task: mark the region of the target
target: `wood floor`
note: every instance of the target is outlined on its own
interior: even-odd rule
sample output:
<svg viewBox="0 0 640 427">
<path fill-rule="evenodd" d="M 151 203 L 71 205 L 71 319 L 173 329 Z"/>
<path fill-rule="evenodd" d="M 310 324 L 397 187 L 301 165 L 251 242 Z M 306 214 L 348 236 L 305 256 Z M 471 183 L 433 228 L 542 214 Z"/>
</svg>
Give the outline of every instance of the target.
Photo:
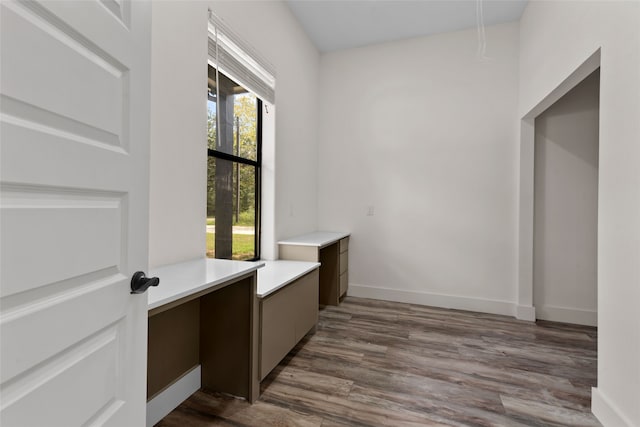
<svg viewBox="0 0 640 427">
<path fill-rule="evenodd" d="M 317 333 L 305 338 L 263 382 L 261 399 L 253 405 L 223 395 L 197 392 L 159 423 L 158 427 L 235 426 L 394 426 L 600 426 L 590 411 L 591 387 L 596 385 L 596 328 L 544 322 L 530 323 L 507 317 L 347 297 L 339 307 L 326 307 L 321 312 Z"/>
</svg>

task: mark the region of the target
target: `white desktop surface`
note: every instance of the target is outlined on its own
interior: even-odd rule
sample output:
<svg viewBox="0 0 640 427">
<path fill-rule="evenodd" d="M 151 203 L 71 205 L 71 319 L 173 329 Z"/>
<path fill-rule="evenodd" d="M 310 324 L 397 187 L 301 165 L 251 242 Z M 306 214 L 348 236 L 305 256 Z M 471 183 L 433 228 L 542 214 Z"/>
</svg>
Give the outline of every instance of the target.
<svg viewBox="0 0 640 427">
<path fill-rule="evenodd" d="M 258 270 L 258 282 L 257 297 L 263 298 L 310 272 L 320 267 L 320 263 L 299 261 L 278 260 L 276 261 L 265 261 L 265 267 Z"/>
<path fill-rule="evenodd" d="M 312 233 L 306 234 L 283 240 L 278 242 L 278 244 L 283 245 L 313 246 L 321 248 L 340 240 L 343 238 L 350 236 L 350 233 L 338 232 L 317 231 Z"/>
<path fill-rule="evenodd" d="M 203 258 L 195 260 L 159 267 L 150 271 L 147 277 L 158 277 L 160 281 L 159 286 L 149 288 L 148 295 L 148 311 L 153 309 L 207 289 L 214 290 L 229 281 L 256 270 L 263 266 L 265 262 L 251 262 Z"/>
</svg>

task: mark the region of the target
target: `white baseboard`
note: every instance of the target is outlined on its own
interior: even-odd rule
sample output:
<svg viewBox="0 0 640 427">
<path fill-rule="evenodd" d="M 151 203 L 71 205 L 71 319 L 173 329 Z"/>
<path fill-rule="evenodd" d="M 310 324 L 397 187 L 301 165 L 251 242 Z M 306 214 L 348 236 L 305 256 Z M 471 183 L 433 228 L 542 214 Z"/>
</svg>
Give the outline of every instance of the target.
<svg viewBox="0 0 640 427">
<path fill-rule="evenodd" d="M 604 427 L 632 427 L 635 425 L 626 416 L 622 414 L 616 406 L 601 392 L 599 388 L 594 387 L 592 390 L 592 397 L 591 404 L 592 412 Z"/>
<path fill-rule="evenodd" d="M 512 302 L 479 298 L 448 295 L 415 291 L 403 290 L 375 287 L 350 283 L 348 289 L 349 296 L 423 305 L 444 308 L 472 311 L 511 316 L 516 316 L 516 305 Z"/>
<path fill-rule="evenodd" d="M 568 323 L 592 326 L 597 326 L 597 311 L 579 309 L 553 306 L 536 306 L 536 315 L 538 319 L 545 320 Z"/>
<path fill-rule="evenodd" d="M 201 387 L 201 366 L 198 365 L 169 387 L 147 402 L 146 410 L 147 414 L 146 419 L 146 426 L 151 427 L 157 423 Z"/>
<path fill-rule="evenodd" d="M 516 318 L 520 320 L 535 322 L 536 318 L 536 310 L 534 306 L 530 306 L 516 305 Z"/>
</svg>

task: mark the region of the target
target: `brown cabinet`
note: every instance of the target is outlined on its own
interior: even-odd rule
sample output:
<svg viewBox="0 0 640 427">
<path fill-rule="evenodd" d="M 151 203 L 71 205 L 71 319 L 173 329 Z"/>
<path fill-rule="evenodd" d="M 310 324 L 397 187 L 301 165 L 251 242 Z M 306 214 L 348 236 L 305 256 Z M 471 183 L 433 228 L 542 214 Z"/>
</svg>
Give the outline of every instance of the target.
<svg viewBox="0 0 640 427">
<path fill-rule="evenodd" d="M 280 259 L 320 262 L 319 287 L 319 305 L 338 305 L 341 298 L 345 296 L 348 290 L 348 257 L 349 233 L 321 232 L 315 232 L 279 242 Z"/>
<path fill-rule="evenodd" d="M 265 297 L 260 299 L 260 380 L 264 379 L 268 374 L 307 333 L 315 327 L 318 317 L 318 293 L 319 273 L 317 268 Z"/>
</svg>

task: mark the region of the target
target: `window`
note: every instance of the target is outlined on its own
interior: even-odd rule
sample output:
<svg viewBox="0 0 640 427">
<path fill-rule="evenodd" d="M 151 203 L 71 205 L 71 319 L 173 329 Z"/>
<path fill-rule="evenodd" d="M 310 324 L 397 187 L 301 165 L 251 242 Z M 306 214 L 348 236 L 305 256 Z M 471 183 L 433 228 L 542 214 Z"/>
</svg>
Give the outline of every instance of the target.
<svg viewBox="0 0 640 427">
<path fill-rule="evenodd" d="M 260 214 L 261 118 L 262 102 L 244 87 L 209 65 L 208 70 L 208 164 L 207 197 L 207 221 L 206 225 L 207 257 L 241 260 L 259 260 Z"/>
<path fill-rule="evenodd" d="M 206 252 L 208 257 L 242 260 L 259 260 L 260 236 L 261 158 L 263 100 L 268 103 L 264 107 L 275 104 L 275 70 L 260 54 L 238 36 L 210 11 L 209 15 L 208 60 L 208 153 Z"/>
</svg>

